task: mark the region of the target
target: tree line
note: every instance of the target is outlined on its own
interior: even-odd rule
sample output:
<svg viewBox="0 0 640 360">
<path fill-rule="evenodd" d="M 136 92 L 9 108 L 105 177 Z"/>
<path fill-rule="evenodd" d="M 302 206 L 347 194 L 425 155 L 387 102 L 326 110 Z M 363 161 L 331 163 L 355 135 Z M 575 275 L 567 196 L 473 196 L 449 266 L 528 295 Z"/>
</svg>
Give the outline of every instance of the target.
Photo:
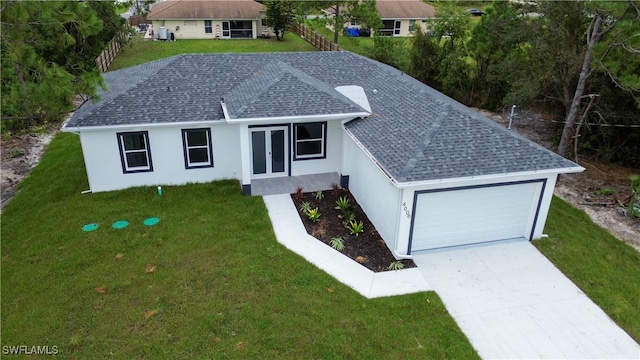
<svg viewBox="0 0 640 360">
<path fill-rule="evenodd" d="M 0 63 L 1 79 L 1 127 L 3 132 L 10 132 L 22 130 L 59 119 L 77 107 L 73 100 L 78 95 L 84 102 L 94 98 L 99 88 L 104 86 L 102 77 L 95 63 L 95 59 L 115 35 L 121 31 L 127 31 L 124 19 L 116 14 L 114 1 L 27 1 L 5 0 L 0 3 L 1 25 Z"/>
</svg>

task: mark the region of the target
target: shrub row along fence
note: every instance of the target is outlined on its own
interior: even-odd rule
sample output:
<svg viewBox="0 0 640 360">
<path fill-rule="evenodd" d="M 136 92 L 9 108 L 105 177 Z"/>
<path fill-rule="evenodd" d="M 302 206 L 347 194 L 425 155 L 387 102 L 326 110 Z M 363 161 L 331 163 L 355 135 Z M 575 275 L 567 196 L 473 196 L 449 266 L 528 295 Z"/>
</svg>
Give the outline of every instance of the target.
<svg viewBox="0 0 640 360">
<path fill-rule="evenodd" d="M 341 50 L 338 44 L 330 40 L 302 24 L 296 24 L 292 26 L 292 31 L 300 35 L 307 41 L 322 51 L 339 51 Z"/>
<path fill-rule="evenodd" d="M 106 72 L 108 68 L 119 51 L 126 37 L 126 33 L 121 32 L 112 39 L 107 46 L 100 54 L 95 60 L 96 65 L 101 72 Z"/>
</svg>

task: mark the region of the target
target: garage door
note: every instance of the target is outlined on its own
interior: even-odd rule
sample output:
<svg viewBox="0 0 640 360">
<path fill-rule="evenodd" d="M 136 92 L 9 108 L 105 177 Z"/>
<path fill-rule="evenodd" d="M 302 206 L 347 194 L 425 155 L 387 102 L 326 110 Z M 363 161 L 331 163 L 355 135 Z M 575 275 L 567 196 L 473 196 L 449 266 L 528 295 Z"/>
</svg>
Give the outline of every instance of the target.
<svg viewBox="0 0 640 360">
<path fill-rule="evenodd" d="M 539 206 L 544 185 L 544 180 L 524 182 L 496 184 L 480 187 L 466 187 L 417 192 L 415 196 L 410 238 L 410 252 L 417 251 L 519 238 L 530 239 Z"/>
</svg>

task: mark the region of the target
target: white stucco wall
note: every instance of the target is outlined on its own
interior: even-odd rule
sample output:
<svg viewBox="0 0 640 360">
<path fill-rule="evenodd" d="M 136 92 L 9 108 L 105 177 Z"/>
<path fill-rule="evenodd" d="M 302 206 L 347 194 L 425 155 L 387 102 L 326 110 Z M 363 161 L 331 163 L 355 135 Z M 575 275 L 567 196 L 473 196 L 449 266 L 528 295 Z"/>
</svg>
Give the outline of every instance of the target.
<svg viewBox="0 0 640 360">
<path fill-rule="evenodd" d="M 546 183 L 540 206 L 538 217 L 533 234 L 533 239 L 538 239 L 542 237 L 543 232 L 550 206 L 557 177 L 557 174 L 535 173 L 512 176 L 507 175 L 487 177 L 475 179 L 456 180 L 427 184 L 419 184 L 402 188 L 401 204 L 406 204 L 408 213 L 404 212 L 399 218 L 398 231 L 398 240 L 394 251 L 398 254 L 403 255 L 407 255 L 410 234 L 411 218 L 414 209 L 413 208 L 414 195 L 416 191 L 430 190 L 451 188 L 482 185 L 498 183 L 504 183 L 534 180 L 545 179 Z M 534 218 L 529 219 L 528 228 L 533 225 Z M 531 204 L 532 208 L 536 207 L 538 198 Z M 535 216 L 535 211 L 533 211 L 531 216 Z"/>
<path fill-rule="evenodd" d="M 397 224 L 400 210 L 399 203 L 401 193 L 355 142 L 350 137 L 345 136 L 344 146 L 345 152 L 343 175 L 349 175 L 349 189 L 390 249 L 395 249 Z"/>
<path fill-rule="evenodd" d="M 95 131 L 82 132 L 80 137 L 90 188 L 93 192 L 109 191 L 138 186 L 171 185 L 180 185 L 188 183 L 213 181 L 219 179 L 241 179 L 242 171 L 242 162 L 240 156 L 238 126 L 221 124 L 217 126 L 211 126 L 211 131 L 214 167 L 205 168 L 185 169 L 184 154 L 181 129 L 202 128 L 206 126 L 172 127 L 158 127 L 121 130 Z M 152 172 L 130 173 L 123 173 L 117 136 L 118 132 L 146 131 L 148 132 L 153 168 Z"/>
<path fill-rule="evenodd" d="M 340 172 L 342 153 L 342 143 L 343 131 L 341 121 L 327 121 L 326 146 L 326 157 L 322 159 L 296 160 L 292 160 L 291 165 L 291 175 L 293 176 L 333 172 Z M 290 136 L 291 141 L 294 142 L 293 133 Z M 292 142 L 291 147 L 293 153 L 294 145 Z M 293 132 L 293 125 L 290 130 Z"/>
<path fill-rule="evenodd" d="M 183 39 L 216 39 L 216 26 L 219 26 L 220 31 L 220 35 L 222 38 L 222 20 L 212 20 L 212 33 L 205 33 L 205 20 L 209 19 L 199 19 L 197 20 L 153 20 L 152 23 L 155 35 L 160 27 L 167 27 L 174 35 L 176 40 Z M 253 31 L 252 38 L 256 38 L 262 32 L 261 21 L 253 20 Z"/>
</svg>

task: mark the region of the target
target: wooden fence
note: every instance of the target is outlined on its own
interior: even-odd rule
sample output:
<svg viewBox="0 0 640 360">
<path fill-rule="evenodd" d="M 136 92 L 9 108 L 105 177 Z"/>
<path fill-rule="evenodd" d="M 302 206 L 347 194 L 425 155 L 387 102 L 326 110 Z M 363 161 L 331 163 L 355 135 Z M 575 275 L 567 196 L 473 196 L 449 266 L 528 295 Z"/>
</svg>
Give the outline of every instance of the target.
<svg viewBox="0 0 640 360">
<path fill-rule="evenodd" d="M 95 60 L 96 65 L 101 72 L 106 72 L 108 68 L 119 51 L 125 39 L 126 35 L 124 32 L 118 34 L 112 39 L 104 50 L 100 54 Z"/>
<path fill-rule="evenodd" d="M 339 51 L 341 50 L 338 44 L 330 40 L 302 24 L 296 24 L 292 26 L 292 31 L 300 35 L 307 41 L 322 51 Z"/>
<path fill-rule="evenodd" d="M 129 17 L 127 21 L 130 26 L 135 27 L 139 25 L 140 24 L 148 24 L 146 16 L 142 15 L 133 15 Z"/>
</svg>

